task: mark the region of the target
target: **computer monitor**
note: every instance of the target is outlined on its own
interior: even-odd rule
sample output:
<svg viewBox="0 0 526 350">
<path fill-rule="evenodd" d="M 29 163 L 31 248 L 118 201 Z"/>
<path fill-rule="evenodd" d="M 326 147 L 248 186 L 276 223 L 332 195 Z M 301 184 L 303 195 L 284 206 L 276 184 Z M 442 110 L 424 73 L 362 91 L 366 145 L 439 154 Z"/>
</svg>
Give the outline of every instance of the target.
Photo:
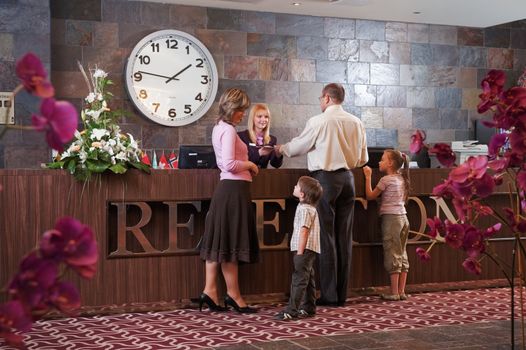
<svg viewBox="0 0 526 350">
<path fill-rule="evenodd" d="M 212 145 L 181 145 L 179 150 L 179 154 L 178 165 L 179 169 L 210 169 L 217 168 L 216 159 L 214 151 Z"/>
<path fill-rule="evenodd" d="M 487 127 L 487 126 L 483 124 L 483 120 L 475 120 L 475 138 L 480 144 L 484 144 L 489 145 L 492 136 L 496 134 L 496 130 L 495 128 Z"/>
<path fill-rule="evenodd" d="M 368 147 L 368 152 L 369 160 L 367 164 L 366 165 L 372 168 L 379 168 L 379 163 L 383 154 L 383 152 L 387 149 L 394 149 L 391 147 Z"/>
</svg>

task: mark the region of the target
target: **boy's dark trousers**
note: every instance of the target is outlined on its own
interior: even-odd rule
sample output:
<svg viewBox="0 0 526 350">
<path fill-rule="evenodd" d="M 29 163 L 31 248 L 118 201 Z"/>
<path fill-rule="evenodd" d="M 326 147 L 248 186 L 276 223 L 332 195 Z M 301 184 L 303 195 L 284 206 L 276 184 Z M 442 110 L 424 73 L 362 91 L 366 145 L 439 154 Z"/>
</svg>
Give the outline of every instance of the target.
<svg viewBox="0 0 526 350">
<path fill-rule="evenodd" d="M 289 303 L 284 311 L 290 314 L 296 316 L 301 308 L 310 314 L 314 314 L 316 310 L 316 292 L 313 266 L 316 259 L 317 253 L 306 248 L 301 256 L 294 253 L 293 261 L 294 265 L 294 271 L 292 277 L 290 296 Z"/>
</svg>

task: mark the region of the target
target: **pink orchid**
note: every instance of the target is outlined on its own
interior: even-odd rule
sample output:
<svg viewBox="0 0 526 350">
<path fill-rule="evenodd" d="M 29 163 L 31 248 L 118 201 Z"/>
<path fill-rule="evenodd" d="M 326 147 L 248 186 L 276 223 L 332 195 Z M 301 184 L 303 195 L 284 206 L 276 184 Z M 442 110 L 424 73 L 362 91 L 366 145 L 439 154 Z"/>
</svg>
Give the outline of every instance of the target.
<svg viewBox="0 0 526 350">
<path fill-rule="evenodd" d="M 436 156 L 439 162 L 443 165 L 447 167 L 451 167 L 455 162 L 456 160 L 456 156 L 454 152 L 452 151 L 451 146 L 443 143 L 436 143 L 428 152 L 431 154 L 436 154 Z"/>
<path fill-rule="evenodd" d="M 58 265 L 52 261 L 38 257 L 36 253 L 34 252 L 24 258 L 21 263 L 19 272 L 15 276 L 10 283 L 8 287 L 9 294 L 15 297 L 22 302 L 30 307 L 35 307 L 45 303 L 45 299 L 47 295 L 47 290 L 54 284 L 58 274 Z"/>
<path fill-rule="evenodd" d="M 481 274 L 481 266 L 478 257 L 483 254 L 494 258 L 494 252 L 486 249 L 490 243 L 488 239 L 498 233 L 504 224 L 508 227 L 517 243 L 526 233 L 526 99 L 526 86 L 514 87 L 504 91 L 505 77 L 503 71 L 491 70 L 481 82 L 482 91 L 478 108 L 479 113 L 492 111 L 492 119 L 482 121 L 485 126 L 497 129 L 498 133 L 492 137 L 488 149 L 488 154 L 468 158 L 468 160 L 451 170 L 446 180 L 433 188 L 433 195 L 448 200 L 454 207 L 457 216 L 456 223 L 444 221 L 446 233 L 442 236 L 450 247 L 464 250 L 468 257 L 463 263 L 464 269 L 476 274 Z M 485 198 L 493 194 L 498 186 L 504 189 L 504 185 L 510 189 L 510 203 L 510 207 L 493 208 L 483 203 Z M 435 153 L 442 164 L 448 166 L 454 163 L 453 152 L 446 144 L 436 144 L 428 152 Z M 428 233 L 433 243 L 441 241 L 438 236 L 441 222 L 438 218 L 426 219 L 430 229 Z M 420 247 L 416 253 L 420 257 L 429 258 L 428 252 Z M 419 141 L 418 135 L 410 137 L 412 144 Z M 509 188 L 505 182 L 509 182 Z M 512 279 L 508 278 L 512 285 Z"/>
<path fill-rule="evenodd" d="M 471 225 L 465 225 L 465 231 L 463 240 L 462 244 L 462 248 L 465 250 L 469 257 L 477 257 L 485 251 L 484 238 L 483 233 L 473 226 Z"/>
<path fill-rule="evenodd" d="M 493 215 L 494 213 L 493 209 L 491 207 L 484 205 L 483 205 L 478 201 L 475 200 L 471 202 L 471 208 L 479 214 L 479 215 L 484 216 Z"/>
<path fill-rule="evenodd" d="M 436 236 L 438 235 L 442 236 L 442 231 L 444 230 L 444 226 L 442 222 L 439 217 L 435 217 L 432 219 L 428 218 L 426 221 L 427 225 L 429 226 L 430 230 L 428 233 L 428 235 L 434 238 L 438 237 Z"/>
<path fill-rule="evenodd" d="M 467 271 L 477 275 L 480 275 L 482 269 L 479 261 L 473 258 L 467 258 L 463 263 L 462 265 Z"/>
<path fill-rule="evenodd" d="M 47 74 L 39 58 L 35 55 L 31 53 L 28 53 L 21 58 L 16 64 L 16 75 L 20 78 L 25 89 L 30 93 L 43 98 L 49 98 L 54 96 L 54 89 L 51 83 L 47 79 Z"/>
<path fill-rule="evenodd" d="M 42 115 L 32 115 L 32 123 L 36 130 L 42 131 L 46 131 L 46 137 L 48 145 L 52 148 L 61 152 L 63 149 L 63 144 L 71 140 L 72 139 L 77 128 L 78 120 L 78 115 L 76 109 L 71 103 L 64 101 L 56 101 L 52 98 L 47 98 L 42 101 L 40 110 Z"/>
<path fill-rule="evenodd" d="M 482 178 L 486 172 L 486 168 L 488 161 L 487 157 L 482 155 L 475 157 L 469 157 L 467 161 L 457 167 L 450 172 L 449 178 L 454 182 L 462 183 L 468 181 L 466 180 L 478 179 Z"/>
<path fill-rule="evenodd" d="M 496 70 L 491 70 L 487 75 L 481 82 L 482 93 L 478 96 L 481 100 L 478 106 L 478 112 L 482 114 L 488 110 L 496 104 L 495 99 L 502 92 L 505 81 L 505 77 L 504 72 Z"/>
<path fill-rule="evenodd" d="M 424 141 L 426 137 L 426 136 L 425 132 L 420 130 L 416 130 L 414 134 L 411 136 L 410 151 L 412 154 L 416 154 L 420 152 L 420 151 L 424 146 L 423 140 Z"/>
<path fill-rule="evenodd" d="M 502 225 L 501 223 L 498 223 L 486 229 L 486 231 L 484 235 L 487 237 L 492 236 L 498 232 L 501 229 Z"/>
<path fill-rule="evenodd" d="M 462 245 L 464 237 L 464 228 L 462 224 L 456 224 L 446 223 L 446 235 L 445 240 L 447 244 L 454 248 L 460 248 Z"/>
<path fill-rule="evenodd" d="M 56 307 L 60 311 L 67 314 L 71 314 L 80 307 L 80 296 L 78 291 L 76 287 L 72 284 L 68 282 L 59 282 L 50 288 L 49 295 L 49 303 Z"/>
<path fill-rule="evenodd" d="M 98 251 L 97 244 L 92 231 L 87 225 L 84 225 L 77 220 L 69 217 L 63 217 L 57 221 L 55 228 L 44 233 L 40 243 L 40 252 L 45 257 L 51 258 L 57 261 L 62 261 L 71 267 L 84 278 L 92 278 L 95 272 L 95 268 L 98 258 Z"/>
<path fill-rule="evenodd" d="M 23 345 L 23 336 L 20 334 L 13 333 L 14 330 L 22 332 L 30 331 L 32 322 L 30 317 L 27 313 L 22 303 L 17 300 L 13 300 L 0 305 L 0 338 L 4 338 L 8 345 L 19 348 Z"/>
<path fill-rule="evenodd" d="M 421 261 L 429 261 L 431 258 L 430 254 L 424 249 L 420 247 L 419 246 L 416 250 L 416 253 L 418 257 Z"/>
<path fill-rule="evenodd" d="M 507 138 L 507 133 L 499 133 L 501 134 L 496 134 L 491 137 L 490 143 L 488 147 L 488 154 L 493 157 L 497 155 L 501 147 L 505 145 Z"/>
<path fill-rule="evenodd" d="M 497 159 L 489 161 L 488 163 L 488 167 L 493 170 L 496 171 L 500 171 L 504 169 L 508 166 L 508 160 L 505 158 L 500 158 L 502 159 Z"/>
<path fill-rule="evenodd" d="M 432 193 L 434 196 L 447 198 L 451 198 L 454 194 L 452 186 L 453 183 L 449 178 L 442 183 L 435 186 Z"/>
</svg>

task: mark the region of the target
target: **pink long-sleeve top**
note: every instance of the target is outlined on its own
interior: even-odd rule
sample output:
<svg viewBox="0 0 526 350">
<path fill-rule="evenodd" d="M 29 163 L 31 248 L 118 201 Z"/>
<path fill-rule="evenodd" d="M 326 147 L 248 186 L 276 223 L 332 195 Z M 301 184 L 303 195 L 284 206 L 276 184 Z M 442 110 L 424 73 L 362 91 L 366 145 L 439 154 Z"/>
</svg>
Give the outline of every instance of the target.
<svg viewBox="0 0 526 350">
<path fill-rule="evenodd" d="M 224 121 L 220 121 L 213 129 L 212 136 L 212 142 L 216 158 L 217 166 L 221 170 L 220 179 L 252 181 L 252 177 L 250 172 L 248 169 L 248 150 L 246 145 L 239 137 L 234 127 Z"/>
</svg>

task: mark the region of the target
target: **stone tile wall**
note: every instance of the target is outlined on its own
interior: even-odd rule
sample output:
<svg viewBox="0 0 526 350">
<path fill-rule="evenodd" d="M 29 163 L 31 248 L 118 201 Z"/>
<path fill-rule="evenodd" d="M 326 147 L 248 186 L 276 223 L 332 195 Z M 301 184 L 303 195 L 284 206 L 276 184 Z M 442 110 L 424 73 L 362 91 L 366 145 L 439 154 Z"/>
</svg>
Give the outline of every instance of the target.
<svg viewBox="0 0 526 350">
<path fill-rule="evenodd" d="M 51 39 L 50 16 L 50 7 L 48 1 L 34 0 L 0 0 L 0 91 L 4 92 L 13 91 L 19 83 L 15 73 L 15 63 L 18 58 L 30 51 L 39 56 L 49 72 L 51 60 L 50 43 Z M 42 133 L 31 131 L 23 131 L 9 129 L 0 140 L 0 168 L 31 168 L 40 167 L 40 162 L 46 162 L 50 160 L 50 151 L 45 147 L 46 143 Z M 22 91 L 15 97 L 15 107 L 16 125 L 29 125 L 31 114 L 37 112 L 39 107 L 39 100 Z"/>
<path fill-rule="evenodd" d="M 185 31 L 198 37 L 214 55 L 220 76 L 218 97 L 227 87 L 237 86 L 246 90 L 254 102 L 269 103 L 272 115 L 271 131 L 282 143 L 299 134 L 310 116 L 319 113 L 318 97 L 324 84 L 331 82 L 342 82 L 347 92 L 345 108 L 362 119 L 367 127 L 369 146 L 393 146 L 407 151 L 410 133 L 417 128 L 426 129 L 430 141 L 462 140 L 472 137 L 472 121 L 480 117 L 476 111 L 478 84 L 489 68 L 505 69 L 512 83 L 526 66 L 526 20 L 484 29 L 420 24 L 319 17 L 231 10 L 152 3 L 143 1 L 99 0 L 51 0 L 51 70 L 58 97 L 70 100 L 79 107 L 87 89 L 76 66 L 77 60 L 90 67 L 97 65 L 108 71 L 115 83 L 113 107 L 130 110 L 135 117 L 122 117 L 122 127 L 142 140 L 143 148 L 177 149 L 182 143 L 209 143 L 215 117 L 216 104 L 203 118 L 189 126 L 170 128 L 154 124 L 138 115 L 128 102 L 122 79 L 125 62 L 133 46 L 144 36 L 154 31 L 170 28 Z M 305 157 L 285 160 L 285 167 L 306 167 Z M 0 26 L 0 41 L 18 43 L 18 38 L 5 39 Z"/>
</svg>

